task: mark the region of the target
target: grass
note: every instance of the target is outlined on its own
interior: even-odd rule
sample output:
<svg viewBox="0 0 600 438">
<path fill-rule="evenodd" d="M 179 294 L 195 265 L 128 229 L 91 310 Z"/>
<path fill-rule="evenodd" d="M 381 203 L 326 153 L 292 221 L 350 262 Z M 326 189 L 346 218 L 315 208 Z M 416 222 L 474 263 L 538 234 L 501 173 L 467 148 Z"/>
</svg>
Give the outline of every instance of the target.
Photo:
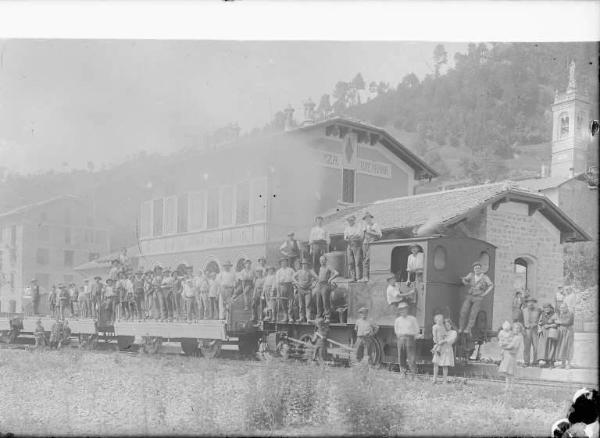
<svg viewBox="0 0 600 438">
<path fill-rule="evenodd" d="M 510 397 L 505 397 L 502 385 L 492 383 L 433 385 L 427 381 L 412 381 L 394 373 L 360 366 L 352 369 L 323 368 L 310 364 L 287 362 L 255 362 L 228 360 L 209 360 L 176 356 L 132 356 L 113 353 L 65 351 L 44 351 L 0 350 L 0 432 L 30 435 L 169 435 L 188 434 L 211 435 L 373 435 L 457 435 L 532 436 L 547 435 L 553 422 L 564 416 L 574 389 L 516 387 Z"/>
</svg>

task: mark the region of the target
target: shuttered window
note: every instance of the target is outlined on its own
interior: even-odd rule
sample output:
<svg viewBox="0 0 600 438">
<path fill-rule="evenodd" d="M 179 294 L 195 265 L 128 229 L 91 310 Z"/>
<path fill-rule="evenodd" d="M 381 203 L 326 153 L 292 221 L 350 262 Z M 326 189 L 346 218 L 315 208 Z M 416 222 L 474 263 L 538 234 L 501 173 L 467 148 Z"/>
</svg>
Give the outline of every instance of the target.
<svg viewBox="0 0 600 438">
<path fill-rule="evenodd" d="M 189 220 L 189 230 L 194 231 L 204 229 L 206 226 L 206 212 L 205 199 L 206 197 L 205 192 L 193 192 L 188 194 Z"/>
<path fill-rule="evenodd" d="M 153 236 L 161 236 L 163 233 L 163 199 L 158 199 L 153 201 L 153 215 L 152 213 L 153 219 Z"/>
<path fill-rule="evenodd" d="M 245 224 L 249 223 L 250 207 L 250 184 L 247 182 L 237 183 L 236 190 L 236 225 Z"/>
<path fill-rule="evenodd" d="M 177 229 L 177 209 L 177 198 L 174 196 L 170 196 L 172 197 L 165 198 L 165 215 L 164 220 L 165 226 L 164 230 L 166 235 L 175 234 Z"/>
<path fill-rule="evenodd" d="M 183 233 L 188 231 L 188 194 L 184 194 L 177 197 L 177 233 Z"/>
<path fill-rule="evenodd" d="M 140 234 L 142 238 L 146 237 L 150 237 L 152 234 L 152 201 L 147 201 L 142 203 L 141 207 L 140 218 Z"/>
<path fill-rule="evenodd" d="M 342 201 L 348 203 L 354 203 L 355 201 L 354 197 L 355 189 L 355 169 L 343 169 L 342 188 Z"/>
<path fill-rule="evenodd" d="M 219 198 L 220 192 L 219 188 L 213 188 L 208 190 L 207 207 L 207 228 L 211 229 L 219 227 Z"/>
</svg>

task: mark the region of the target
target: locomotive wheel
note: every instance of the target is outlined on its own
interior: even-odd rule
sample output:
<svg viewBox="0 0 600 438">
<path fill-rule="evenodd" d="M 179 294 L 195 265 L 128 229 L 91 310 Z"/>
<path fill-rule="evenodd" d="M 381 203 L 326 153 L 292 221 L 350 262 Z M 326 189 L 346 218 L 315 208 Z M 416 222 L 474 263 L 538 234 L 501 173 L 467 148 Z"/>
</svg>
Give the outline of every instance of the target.
<svg viewBox="0 0 600 438">
<path fill-rule="evenodd" d="M 185 355 L 190 356 L 196 356 L 199 354 L 198 345 L 198 341 L 194 339 L 185 339 L 181 341 L 181 347 Z"/>
<path fill-rule="evenodd" d="M 84 349 L 92 350 L 96 348 L 97 346 L 98 340 L 98 336 L 95 334 L 79 334 L 79 348 Z"/>
<path fill-rule="evenodd" d="M 302 346 L 303 352 L 303 358 L 306 360 L 311 360 L 314 356 L 315 349 L 314 344 L 315 344 L 312 340 L 312 336 L 309 334 L 304 334 L 298 339 L 301 341 L 308 343 L 314 347 L 312 347 Z"/>
<path fill-rule="evenodd" d="M 221 349 L 221 342 L 218 340 L 205 340 L 200 341 L 199 348 L 204 358 L 211 359 L 218 357 L 220 353 Z"/>
<path fill-rule="evenodd" d="M 158 337 L 144 336 L 143 339 L 142 349 L 144 353 L 149 354 L 154 354 L 158 353 L 162 344 L 162 337 Z"/>
<path fill-rule="evenodd" d="M 133 336 L 117 336 L 117 341 L 118 349 L 121 350 L 128 350 L 132 349 L 133 343 L 134 345 L 135 337 Z"/>
</svg>

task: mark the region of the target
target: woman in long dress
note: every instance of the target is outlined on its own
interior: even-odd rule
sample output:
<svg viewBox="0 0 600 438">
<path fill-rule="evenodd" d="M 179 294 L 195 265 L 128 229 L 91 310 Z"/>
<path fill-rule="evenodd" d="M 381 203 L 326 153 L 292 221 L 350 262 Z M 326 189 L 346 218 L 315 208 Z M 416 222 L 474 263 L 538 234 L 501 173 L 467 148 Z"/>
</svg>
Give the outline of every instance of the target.
<svg viewBox="0 0 600 438">
<path fill-rule="evenodd" d="M 453 346 L 457 336 L 456 328 L 450 318 L 446 318 L 444 321 L 444 325 L 446 329 L 446 335 L 443 340 L 440 340 L 439 345 L 439 354 L 434 354 L 432 361 L 434 365 L 434 378 L 433 383 L 437 383 L 437 371 L 438 367 L 442 367 L 444 383 L 448 383 L 448 367 L 454 367 L 454 355 Z"/>
<path fill-rule="evenodd" d="M 557 360 L 562 362 L 561 367 L 569 369 L 573 356 L 574 334 L 574 314 L 569 309 L 566 303 L 562 303 L 559 309 L 558 322 L 558 337 Z"/>
<path fill-rule="evenodd" d="M 512 337 L 509 342 L 503 344 L 503 355 L 502 360 L 499 366 L 498 372 L 506 376 L 506 389 L 509 390 L 512 386 L 517 363 L 517 357 L 519 353 L 523 348 L 523 336 L 522 338 L 523 327 L 518 321 L 512 324 Z"/>
<path fill-rule="evenodd" d="M 543 311 L 538 322 L 538 335 L 537 358 L 539 365 L 542 366 L 548 364 L 552 367 L 554 363 L 557 341 L 557 336 L 553 336 L 557 329 L 557 317 L 551 304 L 548 303 L 543 306 Z"/>
</svg>

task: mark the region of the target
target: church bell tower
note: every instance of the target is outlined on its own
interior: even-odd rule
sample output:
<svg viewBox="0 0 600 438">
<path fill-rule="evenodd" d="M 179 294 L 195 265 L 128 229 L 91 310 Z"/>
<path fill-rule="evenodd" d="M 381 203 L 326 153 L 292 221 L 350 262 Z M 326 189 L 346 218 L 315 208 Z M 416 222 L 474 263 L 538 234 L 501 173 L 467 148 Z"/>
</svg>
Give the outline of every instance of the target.
<svg viewBox="0 0 600 438">
<path fill-rule="evenodd" d="M 586 160 L 589 136 L 588 127 L 590 116 L 590 104 L 587 98 L 578 92 L 575 75 L 575 62 L 571 61 L 569 68 L 569 80 L 566 92 L 562 93 L 556 91 L 554 102 L 552 106 L 553 119 L 551 176 L 561 176 L 566 178 L 587 171 Z"/>
</svg>

